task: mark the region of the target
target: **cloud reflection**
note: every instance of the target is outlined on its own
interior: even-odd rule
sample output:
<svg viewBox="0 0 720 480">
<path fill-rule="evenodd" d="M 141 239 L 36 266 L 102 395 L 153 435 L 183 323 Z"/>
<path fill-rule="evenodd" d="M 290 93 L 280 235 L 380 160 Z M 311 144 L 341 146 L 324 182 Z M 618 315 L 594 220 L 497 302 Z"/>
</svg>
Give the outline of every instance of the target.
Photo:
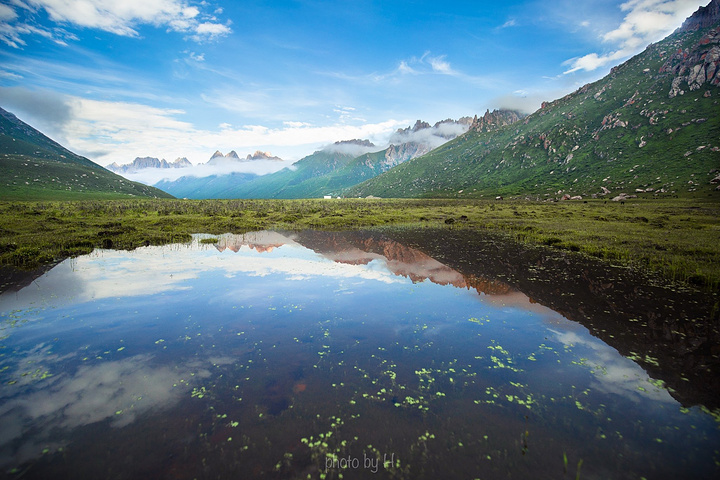
<svg viewBox="0 0 720 480">
<path fill-rule="evenodd" d="M 633 361 L 622 356 L 613 348 L 599 340 L 573 331 L 559 331 L 548 328 L 550 332 L 554 333 L 558 341 L 567 347 L 576 348 L 581 347 L 581 356 L 587 366 L 595 371 L 594 379 L 591 385 L 595 390 L 621 396 L 639 404 L 644 400 L 651 400 L 666 403 L 676 403 L 675 399 L 664 389 L 655 387 L 646 372 Z"/>
<path fill-rule="evenodd" d="M 124 427 L 149 411 L 173 406 L 181 398 L 186 395 L 191 387 L 188 379 L 208 377 L 211 373 L 205 368 L 212 364 L 209 360 L 203 364 L 199 362 L 172 367 L 163 365 L 152 366 L 152 355 L 143 354 L 116 361 L 106 361 L 93 365 L 81 365 L 73 374 L 61 373 L 27 386 L 23 393 L 15 395 L 18 385 L 4 387 L 0 392 L 0 466 L 23 462 L 40 455 L 43 448 L 57 449 L 63 445 L 54 440 L 57 436 L 52 433 L 57 428 L 70 429 L 108 420 L 113 427 Z M 25 364 L 34 356 L 32 351 L 28 356 L 18 356 L 18 364 Z"/>
<path fill-rule="evenodd" d="M 155 295 L 165 292 L 191 289 L 187 282 L 206 272 L 217 272 L 228 277 L 244 274 L 251 276 L 284 275 L 289 279 L 299 280 L 319 276 L 376 281 L 388 284 L 404 282 L 383 265 L 375 264 L 372 269 L 366 266 L 337 263 L 302 246 L 277 232 L 254 232 L 243 235 L 222 235 L 217 247 L 200 243 L 200 239 L 208 236 L 197 235 L 189 245 L 178 244 L 156 247 L 143 247 L 132 251 L 96 250 L 92 254 L 65 261 L 35 281 L 33 286 L 20 291 L 0 294 L 0 302 L 6 312 L 16 308 L 27 309 L 27 305 L 40 303 L 44 307 L 60 305 L 66 300 L 85 302 L 95 299 Z M 38 300 L 38 287 L 45 294 Z"/>
</svg>

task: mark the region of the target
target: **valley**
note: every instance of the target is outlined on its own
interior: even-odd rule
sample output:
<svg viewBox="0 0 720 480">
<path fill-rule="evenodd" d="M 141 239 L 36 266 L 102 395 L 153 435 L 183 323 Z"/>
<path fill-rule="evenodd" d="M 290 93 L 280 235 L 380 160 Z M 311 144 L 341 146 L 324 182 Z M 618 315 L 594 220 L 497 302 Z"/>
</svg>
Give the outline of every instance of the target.
<svg viewBox="0 0 720 480">
<path fill-rule="evenodd" d="M 90 0 L 69 15 L 57 1 L 0 5 L 0 56 L 0 304 L 0 478 L 219 478 L 434 478 L 716 478 L 720 469 L 720 69 L 720 0 L 700 8 L 689 2 L 588 2 L 561 14 L 553 2 L 414 5 L 402 11 L 389 1 L 335 9 L 296 1 L 289 5 L 170 1 L 117 7 Z"/>
</svg>

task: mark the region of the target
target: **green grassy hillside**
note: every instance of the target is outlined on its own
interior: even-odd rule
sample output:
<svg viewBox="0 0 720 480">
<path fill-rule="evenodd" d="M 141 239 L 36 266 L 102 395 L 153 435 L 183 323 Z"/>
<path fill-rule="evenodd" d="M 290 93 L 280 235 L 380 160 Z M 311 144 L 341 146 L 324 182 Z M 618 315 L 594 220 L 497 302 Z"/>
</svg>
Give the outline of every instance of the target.
<svg viewBox="0 0 720 480">
<path fill-rule="evenodd" d="M 0 108 L 0 200 L 34 200 L 135 197 L 168 198 L 172 196 L 156 188 L 130 181 L 105 169 L 91 161 L 68 150 L 17 118 L 12 114 Z"/>
<path fill-rule="evenodd" d="M 217 198 L 227 198 L 228 193 L 243 184 L 259 178 L 256 174 L 234 172 L 226 175 L 214 175 L 206 177 L 199 177 L 185 176 L 173 181 L 165 180 L 158 182 L 154 186 L 178 198 L 202 199 Z"/>
<path fill-rule="evenodd" d="M 0 200 L 43 200 L 119 198 L 130 197 L 172 198 L 172 196 L 156 188 L 127 180 L 120 176 L 101 168 L 93 168 L 78 164 L 61 162 L 51 159 L 19 155 L 0 154 Z"/>
<path fill-rule="evenodd" d="M 224 198 L 287 198 L 285 199 L 320 197 L 327 194 L 325 176 L 330 173 L 345 166 L 355 158 L 353 154 L 322 150 L 314 153 L 294 163 L 292 168 L 287 168 L 275 173 L 259 177 L 252 181 L 237 186 L 224 192 Z"/>
<path fill-rule="evenodd" d="M 705 58 L 704 52 L 720 42 L 720 36 L 707 31 L 689 31 L 681 30 L 611 71 L 608 76 L 565 97 L 548 104 L 522 121 L 489 133 L 469 132 L 424 156 L 409 161 L 383 174 L 346 191 L 348 196 L 415 197 L 476 197 L 502 195 L 531 196 L 535 198 L 557 197 L 565 194 L 586 196 L 601 193 L 604 186 L 614 195 L 620 192 L 635 194 L 637 189 L 652 190 L 640 196 L 669 195 L 720 196 L 711 182 L 720 166 L 720 87 L 707 83 L 692 91 L 683 83 L 684 92 L 671 98 L 670 94 L 676 74 L 666 71 L 681 51 L 679 58 Z"/>
</svg>

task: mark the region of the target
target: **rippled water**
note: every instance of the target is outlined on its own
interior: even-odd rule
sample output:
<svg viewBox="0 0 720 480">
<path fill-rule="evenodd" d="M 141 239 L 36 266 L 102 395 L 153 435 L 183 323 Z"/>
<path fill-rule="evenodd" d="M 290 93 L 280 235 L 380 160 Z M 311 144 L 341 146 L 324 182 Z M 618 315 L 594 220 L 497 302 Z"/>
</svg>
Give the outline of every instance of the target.
<svg viewBox="0 0 720 480">
<path fill-rule="evenodd" d="M 10 478 L 363 478 L 577 478 L 704 478 L 720 473 L 718 416 L 699 406 L 685 408 L 639 366 L 576 324 L 498 280 L 464 275 L 418 251 L 383 237 L 357 234 L 258 232 L 244 235 L 223 235 L 216 244 L 201 243 L 201 234 L 190 244 L 143 248 L 130 252 L 103 250 L 62 263 L 20 291 L 0 294 L 0 468 Z"/>
</svg>

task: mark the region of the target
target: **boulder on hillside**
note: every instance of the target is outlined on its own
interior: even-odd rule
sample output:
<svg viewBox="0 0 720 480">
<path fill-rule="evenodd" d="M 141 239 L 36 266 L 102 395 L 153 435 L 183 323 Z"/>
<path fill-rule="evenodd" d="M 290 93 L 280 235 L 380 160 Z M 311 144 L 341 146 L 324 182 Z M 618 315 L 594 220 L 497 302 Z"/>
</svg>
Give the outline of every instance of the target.
<svg viewBox="0 0 720 480">
<path fill-rule="evenodd" d="M 620 193 L 619 195 L 613 198 L 612 197 L 612 201 L 624 201 L 628 199 L 637 198 L 639 197 L 636 195 L 631 195 L 624 193 Z"/>
</svg>

